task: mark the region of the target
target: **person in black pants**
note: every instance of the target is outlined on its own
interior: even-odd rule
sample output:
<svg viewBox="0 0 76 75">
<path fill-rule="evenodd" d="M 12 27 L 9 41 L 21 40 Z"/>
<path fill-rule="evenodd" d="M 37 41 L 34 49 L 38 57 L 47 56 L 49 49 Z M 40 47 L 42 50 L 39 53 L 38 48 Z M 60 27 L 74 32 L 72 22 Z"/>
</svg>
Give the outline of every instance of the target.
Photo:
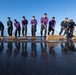
<svg viewBox="0 0 76 75">
<path fill-rule="evenodd" d="M 70 36 L 73 37 L 73 34 L 74 28 L 76 25 L 74 21 L 72 20 L 74 19 L 70 19 L 68 23 L 69 23 L 69 24 Z"/>
<path fill-rule="evenodd" d="M 1 36 L 3 36 L 4 30 L 4 26 L 2 22 L 0 20 L 0 24 Z"/>
<path fill-rule="evenodd" d="M 49 35 L 52 30 L 52 35 L 54 35 L 54 28 L 56 23 L 55 18 L 56 17 L 52 17 L 52 20 L 50 21 L 49 22 L 48 34 Z"/>
<path fill-rule="evenodd" d="M 12 20 L 11 22 L 10 17 L 8 17 L 7 25 L 8 27 L 8 35 L 11 36 L 12 36 L 13 27 Z"/>
<path fill-rule="evenodd" d="M 17 37 L 17 31 L 18 33 L 18 37 L 20 37 L 20 33 L 21 29 L 20 24 L 15 18 L 14 23 L 14 24 L 16 28 L 15 33 L 15 37 Z"/>
<path fill-rule="evenodd" d="M 45 38 L 46 37 L 47 31 L 47 26 L 48 22 L 47 13 L 44 13 L 43 17 L 41 19 L 41 29 L 40 34 L 41 32 L 41 38 L 43 34 L 43 29 L 45 31 L 44 34 Z"/>
<path fill-rule="evenodd" d="M 31 25 L 31 32 L 32 36 L 36 36 L 36 35 L 37 27 L 36 29 L 37 23 L 37 19 L 36 21 L 35 16 L 32 16 Z"/>
<path fill-rule="evenodd" d="M 24 15 L 22 18 L 22 34 L 23 36 L 27 36 L 27 27 L 28 21 L 25 17 Z M 24 33 L 25 33 L 25 34 L 24 35 Z"/>
<path fill-rule="evenodd" d="M 69 33 L 69 29 L 68 18 L 65 18 L 65 20 L 61 22 L 61 30 L 59 34 L 60 36 L 62 33 L 64 29 L 65 31 L 64 35 L 65 33 L 66 35 L 67 41 L 69 37 L 70 39 Z"/>
</svg>

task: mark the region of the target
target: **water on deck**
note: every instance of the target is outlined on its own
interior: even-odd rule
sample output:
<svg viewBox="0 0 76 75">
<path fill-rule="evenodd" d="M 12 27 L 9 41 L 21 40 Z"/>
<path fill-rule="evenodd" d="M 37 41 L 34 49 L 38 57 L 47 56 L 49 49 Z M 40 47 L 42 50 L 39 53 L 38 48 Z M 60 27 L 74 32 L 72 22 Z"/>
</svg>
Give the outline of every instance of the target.
<svg viewBox="0 0 76 75">
<path fill-rule="evenodd" d="M 28 42 L 27 41 L 25 42 L 0 42 L 0 75 L 76 75 L 76 43 L 72 41 L 60 42 L 33 42 L 33 40 L 32 40 Z M 42 37 L 42 40 L 44 40 L 44 37 Z M 41 39 L 40 36 L 39 39 Z"/>
</svg>

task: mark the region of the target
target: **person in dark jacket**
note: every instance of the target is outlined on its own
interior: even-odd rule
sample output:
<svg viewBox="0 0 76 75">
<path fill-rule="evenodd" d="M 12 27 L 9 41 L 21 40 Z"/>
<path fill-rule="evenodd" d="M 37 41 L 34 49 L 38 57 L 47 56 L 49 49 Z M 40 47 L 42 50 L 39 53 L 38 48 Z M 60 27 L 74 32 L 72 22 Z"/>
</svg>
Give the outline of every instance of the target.
<svg viewBox="0 0 76 75">
<path fill-rule="evenodd" d="M 7 25 L 8 27 L 8 35 L 11 36 L 12 36 L 13 27 L 12 20 L 11 22 L 10 17 L 8 17 Z"/>
<path fill-rule="evenodd" d="M 3 35 L 4 31 L 4 26 L 2 22 L 0 20 L 0 26 L 1 36 L 5 36 Z"/>
<path fill-rule="evenodd" d="M 27 36 L 27 29 L 28 19 L 27 21 L 24 15 L 22 18 L 22 34 L 23 36 Z M 24 33 L 25 33 L 25 34 L 24 35 Z"/>
<path fill-rule="evenodd" d="M 17 31 L 18 33 L 18 37 L 20 37 L 20 33 L 21 29 L 20 24 L 15 18 L 14 23 L 14 25 L 16 29 L 15 32 L 15 37 L 17 37 Z"/>
<path fill-rule="evenodd" d="M 64 32 L 66 28 L 67 30 L 68 24 L 68 18 L 65 18 L 65 20 L 61 22 L 61 29 L 59 35 L 61 35 L 63 31 L 64 29 Z"/>
<path fill-rule="evenodd" d="M 52 20 L 49 21 L 49 25 L 48 34 L 49 35 L 52 30 L 52 35 L 54 35 L 54 31 L 55 25 L 56 24 L 55 17 L 52 17 Z"/>
<path fill-rule="evenodd" d="M 76 25 L 74 21 L 72 20 L 74 19 L 70 19 L 68 23 L 69 23 L 69 25 L 70 35 L 72 38 L 73 34 L 74 28 Z"/>
<path fill-rule="evenodd" d="M 37 20 L 36 21 L 35 16 L 32 16 L 31 24 L 32 26 L 31 25 L 31 30 L 32 36 L 35 36 L 36 34 L 37 28 L 36 30 Z"/>
</svg>

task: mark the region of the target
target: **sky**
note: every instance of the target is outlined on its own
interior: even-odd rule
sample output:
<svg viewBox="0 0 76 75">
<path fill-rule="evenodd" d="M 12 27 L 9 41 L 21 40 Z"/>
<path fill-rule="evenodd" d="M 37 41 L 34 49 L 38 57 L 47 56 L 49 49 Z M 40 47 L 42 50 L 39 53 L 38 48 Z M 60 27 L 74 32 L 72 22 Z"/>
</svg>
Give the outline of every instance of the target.
<svg viewBox="0 0 76 75">
<path fill-rule="evenodd" d="M 50 21 L 53 16 L 56 18 L 56 24 L 55 28 L 59 33 L 60 29 L 60 23 L 66 18 L 64 17 L 68 17 L 70 19 L 74 19 L 75 22 L 76 20 L 76 0 L 0 0 L 0 21 L 2 21 L 6 29 L 7 27 L 7 17 L 11 17 L 11 19 L 13 22 L 15 18 L 16 19 L 20 22 L 21 25 L 22 16 L 25 16 L 29 23 L 28 24 L 28 31 L 27 35 L 31 35 L 31 25 L 30 23 L 32 16 L 35 16 L 38 22 L 37 27 L 37 33 L 35 34 L 40 35 L 40 30 L 41 26 L 40 21 L 41 17 L 43 17 L 43 14 L 46 13 L 47 13 L 47 17 L 48 17 Z M 5 35 L 7 35 L 7 31 L 6 30 Z M 15 29 L 16 28 L 14 28 L 13 33 Z M 59 34 L 57 33 L 55 32 L 55 34 Z"/>
</svg>

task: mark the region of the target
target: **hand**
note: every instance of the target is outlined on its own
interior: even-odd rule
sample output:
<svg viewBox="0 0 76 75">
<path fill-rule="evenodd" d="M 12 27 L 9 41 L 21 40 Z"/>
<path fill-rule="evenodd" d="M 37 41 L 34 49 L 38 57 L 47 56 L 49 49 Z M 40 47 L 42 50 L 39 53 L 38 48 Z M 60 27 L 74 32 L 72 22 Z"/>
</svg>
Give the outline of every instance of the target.
<svg viewBox="0 0 76 75">
<path fill-rule="evenodd" d="M 44 23 L 41 24 L 44 25 Z"/>
<path fill-rule="evenodd" d="M 47 29 L 46 25 L 43 26 Z"/>
<path fill-rule="evenodd" d="M 6 27 L 9 28 L 11 26 Z"/>
<path fill-rule="evenodd" d="M 35 25 L 34 23 L 33 26 Z"/>
<path fill-rule="evenodd" d="M 16 27 L 15 32 L 17 29 Z"/>
<path fill-rule="evenodd" d="M 64 28 L 62 25 L 61 28 Z"/>
<path fill-rule="evenodd" d="M 25 30 L 25 25 L 24 28 Z"/>
<path fill-rule="evenodd" d="M 51 27 L 54 29 L 54 27 L 52 25 Z"/>
<path fill-rule="evenodd" d="M 64 29 L 67 30 L 67 28 Z"/>
<path fill-rule="evenodd" d="M 43 26 L 46 27 L 46 25 Z"/>
<path fill-rule="evenodd" d="M 54 26 L 53 29 L 55 29 Z"/>
<path fill-rule="evenodd" d="M 9 27 L 8 25 L 7 30 Z"/>
</svg>

